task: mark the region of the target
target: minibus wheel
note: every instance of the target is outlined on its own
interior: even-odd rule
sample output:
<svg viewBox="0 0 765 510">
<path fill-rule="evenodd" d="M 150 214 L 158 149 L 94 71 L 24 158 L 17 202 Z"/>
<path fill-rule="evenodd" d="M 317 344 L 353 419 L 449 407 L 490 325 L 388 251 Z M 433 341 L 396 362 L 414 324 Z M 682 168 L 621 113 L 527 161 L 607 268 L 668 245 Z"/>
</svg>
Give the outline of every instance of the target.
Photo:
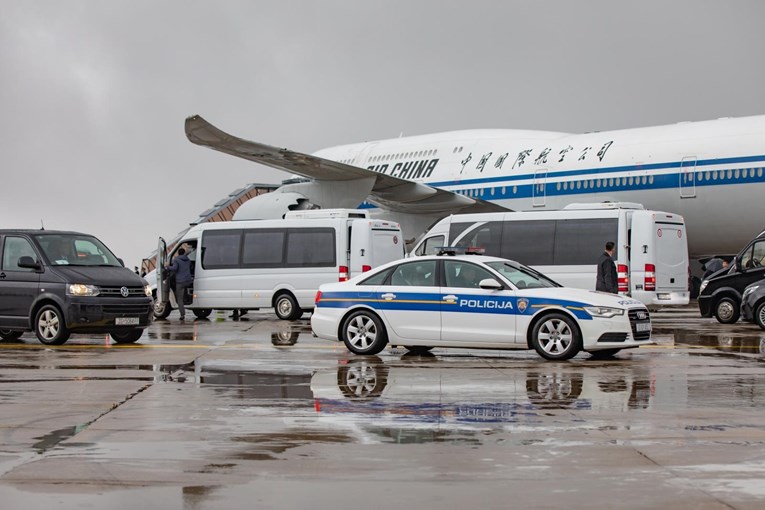
<svg viewBox="0 0 765 510">
<path fill-rule="evenodd" d="M 756 311 L 754 317 L 756 323 L 761 329 L 765 330 L 765 301 L 757 305 Z"/>
<path fill-rule="evenodd" d="M 35 332 L 40 342 L 46 345 L 62 345 L 68 340 L 70 333 L 65 324 L 65 319 L 63 314 L 56 305 L 48 304 L 41 307 L 38 311 L 35 317 Z"/>
<path fill-rule="evenodd" d="M 716 302 L 714 315 L 719 322 L 725 324 L 731 324 L 736 322 L 740 317 L 739 305 L 733 298 L 725 296 Z"/>
<path fill-rule="evenodd" d="M 171 307 L 169 302 L 163 302 L 155 301 L 153 307 L 153 312 L 155 319 L 166 319 L 172 311 L 172 307 Z"/>
<path fill-rule="evenodd" d="M 303 312 L 296 300 L 289 292 L 283 292 L 274 298 L 274 307 L 277 317 L 282 320 L 296 320 L 300 318 Z"/>
<path fill-rule="evenodd" d="M 5 329 L 0 329 L 0 337 L 4 340 L 15 340 L 19 338 L 23 335 L 23 331 L 17 331 Z"/>
<path fill-rule="evenodd" d="M 110 335 L 115 342 L 119 344 L 130 343 L 134 343 L 141 338 L 143 333 L 143 329 L 135 329 L 122 332 L 111 332 Z"/>
<path fill-rule="evenodd" d="M 213 309 L 193 309 L 192 311 L 197 318 L 200 319 L 206 319 L 211 314 L 212 310 Z"/>
</svg>

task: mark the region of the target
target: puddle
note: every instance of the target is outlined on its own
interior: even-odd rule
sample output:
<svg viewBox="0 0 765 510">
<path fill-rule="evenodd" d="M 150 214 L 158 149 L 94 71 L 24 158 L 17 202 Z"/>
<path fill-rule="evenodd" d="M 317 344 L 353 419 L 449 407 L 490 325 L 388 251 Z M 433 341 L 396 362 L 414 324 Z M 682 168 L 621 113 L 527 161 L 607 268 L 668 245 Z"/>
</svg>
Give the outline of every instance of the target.
<svg viewBox="0 0 765 510">
<path fill-rule="evenodd" d="M 86 429 L 90 424 L 83 424 L 80 425 L 59 429 L 40 437 L 33 438 L 39 440 L 31 446 L 40 454 L 54 447 L 63 441 L 72 437 L 76 434 Z"/>
<path fill-rule="evenodd" d="M 747 332 L 735 334 L 707 334 L 690 332 L 683 330 L 671 330 L 667 332 L 674 338 L 675 345 L 686 345 L 713 349 L 728 353 L 740 353 L 760 355 L 765 355 L 765 334 Z"/>
</svg>

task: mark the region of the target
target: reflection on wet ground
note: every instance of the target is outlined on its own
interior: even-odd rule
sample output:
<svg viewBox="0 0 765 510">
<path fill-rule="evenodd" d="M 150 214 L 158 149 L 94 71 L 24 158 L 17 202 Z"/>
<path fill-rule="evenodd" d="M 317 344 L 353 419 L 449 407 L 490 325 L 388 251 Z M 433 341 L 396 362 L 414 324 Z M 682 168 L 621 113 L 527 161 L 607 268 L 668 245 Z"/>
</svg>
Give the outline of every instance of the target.
<svg viewBox="0 0 765 510">
<path fill-rule="evenodd" d="M 396 491 L 401 479 L 477 481 L 489 477 L 503 484 L 535 479 L 526 468 L 559 474 L 559 485 L 585 464 L 595 466 L 592 480 L 604 480 L 612 466 L 629 465 L 624 481 L 656 468 L 665 477 L 698 459 L 702 467 L 729 453 L 729 463 L 747 459 L 754 463 L 744 481 L 759 480 L 765 471 L 755 466 L 765 457 L 765 369 L 762 365 L 761 333 L 738 325 L 733 329 L 674 327 L 674 319 L 657 326 L 658 347 L 621 352 L 614 359 L 596 360 L 583 354 L 568 362 L 544 362 L 532 352 L 436 350 L 426 355 L 413 355 L 402 349 L 388 349 L 376 357 L 353 356 L 341 346 L 312 338 L 308 321 L 270 321 L 250 312 L 246 320 L 155 323 L 135 349 L 113 349 L 84 340 L 66 349 L 0 349 L 0 486 L 34 484 L 55 487 L 133 484 L 140 487 L 181 484 L 185 498 L 211 503 L 228 487 L 272 476 L 356 481 L 379 471 Z M 3 464 L 3 452 L 29 452 L 32 456 Z M 398 444 L 423 445 L 400 450 Z M 669 495 L 679 479 L 673 474 Z"/>
</svg>

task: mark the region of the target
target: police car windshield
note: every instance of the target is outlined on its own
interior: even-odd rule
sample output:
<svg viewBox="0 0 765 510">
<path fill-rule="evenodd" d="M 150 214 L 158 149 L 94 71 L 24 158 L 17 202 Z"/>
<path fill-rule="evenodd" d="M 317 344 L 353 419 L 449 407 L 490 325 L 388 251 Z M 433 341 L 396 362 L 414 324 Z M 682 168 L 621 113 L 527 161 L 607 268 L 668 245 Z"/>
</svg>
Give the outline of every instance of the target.
<svg viewBox="0 0 765 510">
<path fill-rule="evenodd" d="M 99 240 L 92 236 L 71 234 L 40 234 L 35 236 L 45 255 L 52 265 L 93 266 L 107 266 L 122 267 L 117 259 Z"/>
<path fill-rule="evenodd" d="M 561 285 L 548 278 L 542 274 L 527 267 L 500 261 L 486 263 L 488 266 L 497 271 L 506 279 L 519 289 L 526 288 L 538 288 L 561 287 Z"/>
</svg>

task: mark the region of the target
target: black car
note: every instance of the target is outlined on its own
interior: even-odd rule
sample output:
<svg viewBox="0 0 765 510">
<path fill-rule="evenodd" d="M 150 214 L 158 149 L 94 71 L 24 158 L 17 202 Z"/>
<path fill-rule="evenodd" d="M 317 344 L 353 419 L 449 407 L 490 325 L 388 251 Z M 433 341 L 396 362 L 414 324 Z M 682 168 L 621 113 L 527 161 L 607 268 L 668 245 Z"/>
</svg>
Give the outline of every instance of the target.
<svg viewBox="0 0 765 510">
<path fill-rule="evenodd" d="M 138 340 L 152 319 L 152 301 L 150 287 L 141 277 L 126 268 L 103 243 L 93 236 L 75 232 L 36 230 L 0 230 L 0 339 L 17 339 L 26 331 L 34 331 L 41 343 L 57 346 L 66 342 L 71 333 L 108 333 L 118 343 L 132 343 Z"/>
<path fill-rule="evenodd" d="M 747 287 L 744 292 L 742 298 L 741 313 L 743 320 L 756 323 L 761 329 L 765 330 L 765 278 Z"/>
<path fill-rule="evenodd" d="M 765 231 L 749 243 L 734 259 L 729 269 L 724 269 L 713 274 L 702 282 L 698 299 L 699 308 L 702 316 L 707 317 L 715 316 L 720 323 L 734 323 L 739 319 L 743 291 L 751 284 L 765 278 Z"/>
</svg>

